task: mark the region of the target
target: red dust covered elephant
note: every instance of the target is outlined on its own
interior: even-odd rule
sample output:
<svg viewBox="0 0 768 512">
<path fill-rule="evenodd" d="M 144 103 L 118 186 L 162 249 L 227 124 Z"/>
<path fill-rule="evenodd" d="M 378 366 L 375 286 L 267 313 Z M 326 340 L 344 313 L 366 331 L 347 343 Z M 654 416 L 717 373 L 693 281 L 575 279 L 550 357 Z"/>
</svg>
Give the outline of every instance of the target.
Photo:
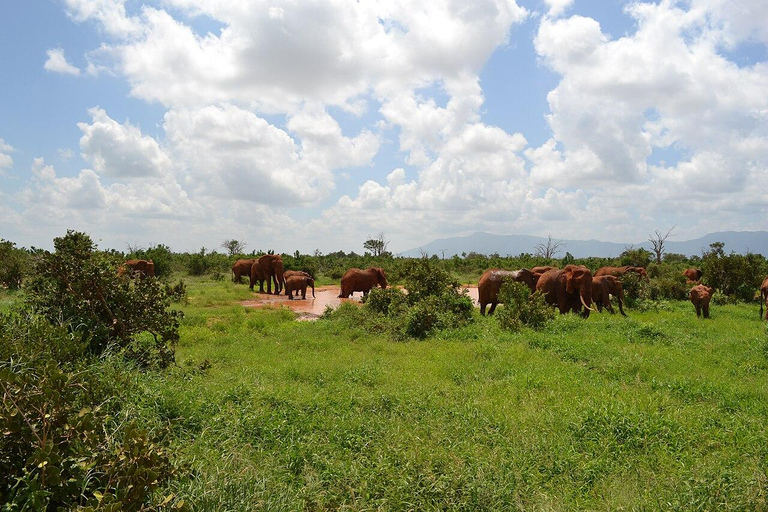
<svg viewBox="0 0 768 512">
<path fill-rule="evenodd" d="M 388 286 L 385 271 L 381 268 L 375 267 L 371 267 L 364 270 L 356 268 L 349 269 L 344 275 L 341 280 L 341 289 L 338 298 L 347 298 L 357 291 L 362 292 L 364 296 L 368 294 L 372 288 L 378 285 L 384 289 Z"/>
<path fill-rule="evenodd" d="M 133 259 L 125 261 L 119 272 L 120 276 L 126 273 L 134 274 L 138 274 L 144 277 L 155 277 L 155 270 L 153 260 Z"/>
<path fill-rule="evenodd" d="M 704 319 L 709 318 L 709 306 L 714 290 L 713 288 L 702 285 L 697 285 L 692 287 L 689 293 L 689 297 L 695 308 L 697 317 L 701 317 L 703 313 Z"/>
<path fill-rule="evenodd" d="M 515 271 L 510 271 L 499 269 L 489 269 L 484 272 L 479 281 L 478 286 L 478 299 L 481 315 L 485 315 L 487 304 L 492 305 L 488 311 L 488 315 L 492 315 L 498 303 L 498 294 L 502 285 L 506 281 L 512 281 L 525 283 L 532 292 L 535 291 L 536 283 L 536 276 L 528 269 L 522 269 Z"/>
<path fill-rule="evenodd" d="M 587 267 L 579 265 L 568 265 L 561 270 L 553 269 L 542 274 L 536 285 L 536 290 L 542 292 L 547 303 L 557 306 L 562 315 L 570 311 L 583 314 L 584 319 L 588 317 L 592 307 L 592 273 Z M 582 312 L 582 305 L 585 310 Z"/>
<path fill-rule="evenodd" d="M 275 286 L 275 294 L 279 294 L 282 289 L 284 281 L 284 265 L 281 256 L 268 254 L 260 257 L 252 265 L 250 273 L 250 289 L 253 290 L 255 283 L 259 282 L 259 292 L 263 292 L 263 282 L 267 281 L 267 293 L 272 294 L 272 283 L 274 280 Z"/>
</svg>

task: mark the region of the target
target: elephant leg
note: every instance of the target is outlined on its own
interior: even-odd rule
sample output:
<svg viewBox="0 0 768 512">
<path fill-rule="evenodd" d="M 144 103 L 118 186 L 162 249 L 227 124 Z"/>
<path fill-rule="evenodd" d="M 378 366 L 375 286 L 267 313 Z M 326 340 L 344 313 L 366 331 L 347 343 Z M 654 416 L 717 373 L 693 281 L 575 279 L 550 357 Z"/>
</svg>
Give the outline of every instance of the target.
<svg viewBox="0 0 768 512">
<path fill-rule="evenodd" d="M 306 300 L 306 285 L 302 287 L 302 299 Z"/>
<path fill-rule="evenodd" d="M 623 309 L 623 301 L 621 295 L 621 293 L 617 298 L 619 310 L 622 316 L 626 317 L 627 316 Z"/>
<path fill-rule="evenodd" d="M 703 317 L 706 319 L 710 318 L 709 317 L 709 306 L 708 304 L 704 304 L 703 307 Z"/>
<path fill-rule="evenodd" d="M 491 306 L 488 312 L 488 314 L 489 316 L 493 314 L 495 310 L 498 303 L 498 302 L 493 301 L 495 302 L 491 302 Z"/>
<path fill-rule="evenodd" d="M 700 317 L 701 315 L 701 308 L 699 304 L 697 303 L 696 302 L 695 307 L 697 317 Z"/>
<path fill-rule="evenodd" d="M 488 304 L 480 302 L 480 311 L 482 316 L 485 316 L 486 312 L 486 305 Z"/>
<path fill-rule="evenodd" d="M 607 310 L 608 310 L 610 314 L 615 314 L 615 312 L 613 308 L 610 300 L 610 296 L 606 297 L 605 298 L 605 306 Z"/>
</svg>

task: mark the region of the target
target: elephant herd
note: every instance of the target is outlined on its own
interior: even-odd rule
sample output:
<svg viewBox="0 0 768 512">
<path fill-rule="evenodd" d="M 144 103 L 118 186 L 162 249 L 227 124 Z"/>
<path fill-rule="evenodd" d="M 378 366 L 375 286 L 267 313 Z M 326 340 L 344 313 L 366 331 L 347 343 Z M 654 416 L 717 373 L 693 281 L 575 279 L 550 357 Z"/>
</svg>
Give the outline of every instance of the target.
<svg viewBox="0 0 768 512">
<path fill-rule="evenodd" d="M 283 261 L 280 255 L 268 254 L 258 258 L 237 260 L 232 268 L 234 282 L 239 282 L 241 277 L 245 275 L 249 277 L 249 286 L 252 291 L 257 281 L 259 285 L 259 292 L 264 292 L 264 284 L 266 280 L 267 293 L 272 294 L 272 284 L 275 284 L 275 294 L 279 294 L 284 290 L 290 301 L 296 292 L 296 298 L 301 291 L 302 300 L 306 298 L 306 291 L 309 286 L 312 290 L 312 295 L 315 296 L 315 285 L 314 280 L 308 273 L 301 271 L 285 271 Z"/>
<path fill-rule="evenodd" d="M 493 313 L 499 301 L 498 296 L 502 283 L 507 280 L 525 283 L 532 292 L 540 292 L 548 304 L 557 306 L 561 314 L 571 311 L 587 318 L 595 305 L 600 312 L 604 306 L 610 313 L 614 313 L 610 300 L 610 295 L 617 299 L 620 313 L 626 317 L 623 308 L 624 294 L 620 277 L 627 273 L 635 273 L 648 281 L 649 277 L 645 268 L 636 266 L 604 267 L 597 270 L 593 276 L 590 270 L 582 265 L 568 265 L 562 269 L 551 267 L 537 267 L 512 271 L 497 269 L 488 269 L 481 277 L 478 284 L 478 295 L 481 314 L 485 315 L 487 305 L 490 304 L 489 315 Z M 689 292 L 689 298 L 694 306 L 697 317 L 709 318 L 709 306 L 714 289 L 697 283 L 703 272 L 698 269 L 687 269 L 682 273 L 688 281 L 695 284 Z M 763 282 L 761 288 L 761 306 L 760 317 L 763 317 L 763 302 L 768 306 L 768 276 Z M 768 310 L 765 317 L 768 321 Z"/>
<path fill-rule="evenodd" d="M 556 305 L 562 315 L 570 311 L 587 318 L 595 306 L 599 312 L 605 307 L 610 313 L 614 313 L 610 297 L 616 297 L 620 314 L 626 316 L 623 308 L 624 294 L 620 277 L 626 273 L 635 273 L 648 281 L 647 269 L 637 266 L 602 267 L 593 274 L 585 265 L 567 265 L 563 269 L 547 266 L 511 271 L 500 269 L 489 269 L 482 274 L 478 284 L 478 298 L 481 314 L 486 315 L 486 307 L 490 304 L 489 315 L 493 314 L 499 302 L 498 295 L 504 281 L 514 281 L 526 284 L 532 292 L 541 292 L 548 304 Z M 250 289 L 254 289 L 255 283 L 259 282 L 259 292 L 263 293 L 265 280 L 267 285 L 267 293 L 271 294 L 273 282 L 275 286 L 275 294 L 285 293 L 291 301 L 301 291 L 301 298 L 306 299 L 306 291 L 309 286 L 315 297 L 315 282 L 311 275 L 302 271 L 285 271 L 281 255 L 267 254 L 258 258 L 237 260 L 232 268 L 234 282 L 239 282 L 242 276 L 248 276 Z M 341 279 L 340 298 L 347 298 L 355 292 L 361 292 L 366 296 L 375 285 L 385 289 L 388 285 L 384 270 L 376 266 L 363 270 L 355 268 L 349 269 Z M 694 284 L 688 295 L 698 317 L 709 318 L 709 306 L 714 289 L 698 283 L 702 276 L 701 269 L 686 269 L 683 274 L 689 284 Z M 125 261 L 118 271 L 120 275 L 155 277 L 153 260 L 130 259 Z M 760 286 L 760 317 L 763 318 L 763 304 L 767 305 L 764 319 L 768 320 L 768 276 Z"/>
<path fill-rule="evenodd" d="M 252 291 L 257 281 L 259 285 L 259 292 L 264 293 L 264 282 L 266 281 L 268 294 L 272 294 L 272 283 L 275 283 L 275 294 L 278 295 L 284 290 L 289 300 L 293 300 L 296 291 L 296 298 L 301 291 L 301 298 L 305 300 L 307 287 L 311 287 L 313 297 L 315 297 L 315 282 L 311 275 L 302 271 L 284 270 L 283 260 L 280 255 L 266 254 L 257 259 L 241 259 L 236 261 L 232 268 L 234 282 L 239 282 L 241 277 L 247 275 L 250 279 L 249 284 Z M 366 296 L 371 289 L 377 285 L 386 288 L 388 284 L 384 270 L 376 266 L 363 270 L 355 268 L 348 270 L 342 278 L 339 297 L 349 297 L 353 292 L 360 291 Z"/>
</svg>

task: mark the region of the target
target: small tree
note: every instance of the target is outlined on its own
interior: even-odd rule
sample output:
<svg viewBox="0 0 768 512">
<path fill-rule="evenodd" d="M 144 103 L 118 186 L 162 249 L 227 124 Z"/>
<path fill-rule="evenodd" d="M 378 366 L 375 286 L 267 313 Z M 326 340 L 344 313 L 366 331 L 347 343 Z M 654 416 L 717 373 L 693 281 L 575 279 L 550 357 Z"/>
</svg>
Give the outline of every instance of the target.
<svg viewBox="0 0 768 512">
<path fill-rule="evenodd" d="M 626 248 L 619 256 L 619 261 L 620 265 L 647 267 L 651 260 L 651 253 L 642 247 L 636 249 L 632 246 Z"/>
<path fill-rule="evenodd" d="M 178 329 L 183 313 L 168 309 L 170 301 L 155 278 L 132 279 L 118 273 L 119 259 L 99 251 L 88 235 L 70 230 L 66 236 L 54 239 L 55 253 L 46 252 L 40 256 L 28 284 L 26 302 L 33 310 L 55 325 L 65 325 L 72 334 L 88 341 L 92 353 L 100 353 L 112 346 L 127 349 L 129 355 L 141 362 L 159 359 L 158 364 L 165 367 L 174 360 L 172 346 L 179 338 Z M 155 344 L 154 348 L 140 347 L 134 343 L 142 332 L 151 334 Z"/>
<path fill-rule="evenodd" d="M 14 290 L 20 288 L 28 255 L 22 250 L 16 248 L 14 243 L 0 238 L 0 284 Z"/>
<path fill-rule="evenodd" d="M 238 254 L 243 254 L 247 245 L 245 242 L 234 239 L 226 239 L 221 245 L 227 252 L 229 257 L 231 258 Z"/>
<path fill-rule="evenodd" d="M 565 247 L 564 243 L 561 241 L 553 241 L 551 235 L 548 235 L 546 243 L 544 242 L 540 243 L 535 246 L 536 255 L 547 259 L 551 259 Z"/>
<path fill-rule="evenodd" d="M 655 230 L 655 235 L 650 235 L 648 240 L 652 245 L 653 249 L 652 250 L 655 255 L 657 264 L 661 264 L 663 255 L 665 251 L 664 247 L 667 240 L 676 226 L 672 226 L 666 233 L 662 235 L 661 231 Z"/>
<path fill-rule="evenodd" d="M 384 232 L 380 232 L 375 239 L 369 236 L 369 239 L 364 242 L 364 249 L 370 251 L 373 256 L 381 256 L 389 253 L 386 250 L 389 243 L 385 238 Z"/>
</svg>

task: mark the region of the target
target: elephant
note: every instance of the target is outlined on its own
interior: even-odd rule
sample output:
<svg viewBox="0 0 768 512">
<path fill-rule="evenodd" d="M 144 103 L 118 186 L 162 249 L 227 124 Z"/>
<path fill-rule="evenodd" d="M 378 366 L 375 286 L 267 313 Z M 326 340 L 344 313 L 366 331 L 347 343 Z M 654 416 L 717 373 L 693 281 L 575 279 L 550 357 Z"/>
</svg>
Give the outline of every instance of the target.
<svg viewBox="0 0 768 512">
<path fill-rule="evenodd" d="M 312 277 L 309 273 L 302 271 L 290 270 L 286 270 L 284 273 L 284 279 L 287 281 L 288 278 L 294 276 L 303 276 L 311 279 Z"/>
<path fill-rule="evenodd" d="M 233 280 L 235 283 L 239 283 L 242 276 L 246 276 L 250 277 L 251 270 L 252 264 L 258 260 L 254 259 L 238 259 L 235 263 L 232 268 L 233 276 Z"/>
<path fill-rule="evenodd" d="M 309 285 L 312 289 L 312 297 L 315 298 L 315 282 L 311 277 L 299 275 L 292 275 L 285 278 L 285 292 L 289 300 L 293 300 L 293 291 L 295 291 L 298 298 L 298 292 L 301 291 L 301 299 L 306 299 L 306 290 Z"/>
<path fill-rule="evenodd" d="M 513 281 L 525 283 L 529 288 L 531 292 L 535 291 L 537 277 L 528 269 L 522 269 L 515 271 L 508 271 L 500 269 L 489 269 L 484 272 L 481 277 L 478 284 L 478 299 L 480 306 L 481 315 L 485 315 L 486 305 L 491 304 L 488 315 L 492 315 L 498 303 L 498 294 L 502 284 L 506 281 Z"/>
<path fill-rule="evenodd" d="M 382 268 L 375 267 L 371 267 L 364 270 L 356 268 L 349 269 L 344 275 L 341 280 L 341 290 L 338 298 L 347 298 L 357 291 L 362 292 L 365 297 L 372 288 L 378 284 L 382 289 L 386 289 L 388 285 L 385 272 Z"/>
<path fill-rule="evenodd" d="M 272 280 L 275 284 L 275 294 L 279 294 L 282 289 L 282 285 L 284 281 L 284 265 L 280 255 L 267 254 L 262 256 L 255 261 L 251 268 L 250 277 L 250 289 L 253 290 L 255 283 L 259 281 L 259 292 L 263 294 L 263 284 L 266 280 L 268 294 L 272 294 Z"/>
<path fill-rule="evenodd" d="M 695 308 L 697 317 L 701 317 L 702 313 L 705 319 L 709 317 L 709 305 L 714 289 L 704 285 L 697 285 L 692 287 L 689 293 L 689 297 Z"/>
<path fill-rule="evenodd" d="M 690 268 L 683 271 L 683 275 L 686 277 L 687 283 L 699 282 L 704 272 L 700 269 Z"/>
<path fill-rule="evenodd" d="M 125 261 L 119 272 L 119 276 L 127 273 L 132 276 L 137 274 L 146 277 L 155 277 L 154 264 L 152 260 L 135 259 L 131 259 Z"/>
<path fill-rule="evenodd" d="M 611 314 L 615 313 L 610 301 L 610 294 L 617 298 L 620 314 L 627 317 L 623 309 L 624 296 L 622 284 L 619 278 L 613 275 L 600 275 L 592 278 L 592 298 L 597 308 L 601 313 L 603 305 Z"/>
<path fill-rule="evenodd" d="M 647 281 L 649 281 L 649 277 L 645 268 L 638 266 L 623 266 L 619 267 L 600 267 L 595 273 L 593 277 L 597 277 L 607 275 L 615 276 L 621 278 L 625 273 L 630 272 L 636 273 Z"/>
<path fill-rule="evenodd" d="M 538 266 L 530 269 L 533 274 L 539 276 L 539 277 L 545 273 L 551 270 L 556 270 L 559 268 L 552 266 Z"/>
<path fill-rule="evenodd" d="M 547 303 L 558 306 L 561 315 L 571 311 L 582 314 L 583 318 L 588 318 L 590 311 L 595 311 L 592 307 L 592 273 L 587 267 L 579 265 L 568 265 L 561 270 L 553 269 L 546 272 L 540 277 L 536 285 L 536 290 L 542 292 Z M 585 309 L 582 313 L 582 305 Z"/>
<path fill-rule="evenodd" d="M 765 319 L 768 320 L 768 276 L 763 281 L 760 288 L 760 314 L 761 320 L 763 317 L 763 304 L 765 304 L 767 309 L 766 310 L 766 314 Z"/>
</svg>

